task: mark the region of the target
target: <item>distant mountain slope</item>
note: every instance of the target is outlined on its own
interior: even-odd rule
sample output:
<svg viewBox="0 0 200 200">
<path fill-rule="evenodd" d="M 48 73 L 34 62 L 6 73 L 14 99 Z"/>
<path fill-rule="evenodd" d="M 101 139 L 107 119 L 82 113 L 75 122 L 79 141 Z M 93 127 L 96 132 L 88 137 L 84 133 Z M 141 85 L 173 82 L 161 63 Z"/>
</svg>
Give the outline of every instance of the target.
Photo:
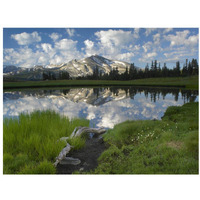
<svg viewBox="0 0 200 200">
<path fill-rule="evenodd" d="M 126 69 L 130 67 L 130 63 L 125 62 L 121 61 L 108 59 L 98 55 L 92 55 L 92 56 L 79 60 L 73 59 L 75 60 L 72 60 L 67 63 L 63 63 L 58 65 L 52 64 L 44 66 L 35 66 L 29 69 L 12 66 L 5 66 L 4 69 L 4 75 L 6 76 L 10 75 L 14 75 L 20 78 L 23 74 L 23 79 L 33 80 L 38 79 L 36 80 L 42 79 L 42 74 L 45 73 L 52 73 L 56 75 L 57 77 L 60 72 L 68 72 L 70 76 L 70 77 L 74 78 L 77 77 L 81 77 L 89 75 L 92 75 L 95 68 L 98 67 L 99 71 L 103 74 L 108 73 L 112 70 L 116 68 L 118 68 L 119 74 L 124 73 Z"/>
<path fill-rule="evenodd" d="M 59 69 L 67 71 L 70 75 L 70 77 L 76 77 L 81 76 L 92 75 L 95 68 L 98 67 L 100 72 L 101 71 L 104 75 L 104 73 L 108 73 L 113 69 L 117 67 L 119 71 L 120 74 L 124 72 L 125 72 L 127 66 L 129 69 L 130 65 L 130 64 L 126 62 L 113 60 L 108 59 L 98 55 L 94 55 L 80 60 L 73 60 L 65 64 L 62 64 Z"/>
<path fill-rule="evenodd" d="M 3 73 L 17 72 L 20 68 L 12 65 L 6 65 L 8 66 L 4 66 L 3 69 Z"/>
</svg>

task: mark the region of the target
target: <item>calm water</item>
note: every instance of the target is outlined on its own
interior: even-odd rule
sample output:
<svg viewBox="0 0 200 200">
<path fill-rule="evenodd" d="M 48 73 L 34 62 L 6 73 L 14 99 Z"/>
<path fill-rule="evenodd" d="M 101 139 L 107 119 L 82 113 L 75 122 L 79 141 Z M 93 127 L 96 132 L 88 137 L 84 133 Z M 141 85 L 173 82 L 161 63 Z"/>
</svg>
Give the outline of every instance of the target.
<svg viewBox="0 0 200 200">
<path fill-rule="evenodd" d="M 90 126 L 111 128 L 116 124 L 128 120 L 161 119 L 168 106 L 183 105 L 184 103 L 198 101 L 198 91 L 189 91 L 178 89 L 169 89 L 147 88 L 125 87 L 111 87 L 107 88 L 76 88 L 53 90 L 55 89 L 35 89 L 7 92 L 5 90 L 3 97 L 3 113 L 4 117 L 17 117 L 22 112 L 31 112 L 35 110 L 39 110 L 52 109 L 71 118 L 78 117 L 82 117 L 90 120 Z"/>
</svg>

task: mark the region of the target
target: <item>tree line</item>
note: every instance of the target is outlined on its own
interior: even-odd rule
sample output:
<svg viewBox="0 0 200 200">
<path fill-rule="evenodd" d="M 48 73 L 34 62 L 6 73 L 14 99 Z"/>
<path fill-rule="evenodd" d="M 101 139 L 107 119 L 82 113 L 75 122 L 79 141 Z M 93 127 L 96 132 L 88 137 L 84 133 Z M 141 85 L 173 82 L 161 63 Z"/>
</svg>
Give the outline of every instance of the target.
<svg viewBox="0 0 200 200">
<path fill-rule="evenodd" d="M 136 67 L 135 66 L 132 62 L 129 68 L 127 67 L 124 73 L 119 74 L 119 71 L 117 67 L 111 70 L 109 74 L 103 74 L 101 70 L 96 66 L 93 71 L 93 74 L 86 77 L 82 77 L 78 79 L 82 79 L 101 80 L 130 80 L 146 78 L 163 77 L 183 77 L 195 75 L 198 75 L 199 69 L 197 59 L 191 59 L 193 60 L 188 62 L 187 58 L 181 70 L 180 62 L 178 61 L 177 60 L 176 65 L 173 69 L 169 69 L 166 64 L 166 63 L 161 67 L 160 63 L 157 62 L 157 60 L 152 61 L 151 66 L 147 64 L 143 70 Z"/>
<path fill-rule="evenodd" d="M 125 71 L 125 72 L 120 74 L 118 69 L 117 67 L 112 69 L 109 73 L 103 73 L 103 71 L 97 66 L 94 67 L 92 75 L 88 75 L 83 77 L 78 77 L 75 79 L 80 80 L 130 80 L 146 78 L 165 77 L 183 77 L 195 75 L 198 75 L 199 70 L 199 66 L 197 60 L 198 59 L 191 59 L 193 60 L 188 62 L 187 58 L 186 61 L 182 67 L 181 69 L 180 62 L 178 61 L 177 60 L 176 65 L 173 69 L 169 69 L 166 64 L 165 62 L 161 68 L 161 64 L 157 62 L 157 60 L 152 61 L 150 67 L 147 62 L 147 64 L 144 69 L 138 69 L 132 62 L 129 68 L 127 67 Z M 48 72 L 43 72 L 43 80 L 60 80 L 67 79 L 65 80 L 71 79 L 71 78 L 68 72 L 64 71 L 60 71 L 59 73 L 55 73 L 50 71 Z"/>
<path fill-rule="evenodd" d="M 65 71 L 61 71 L 57 73 L 51 72 L 53 71 L 49 71 L 47 72 L 43 72 L 42 75 L 42 79 L 45 80 L 69 80 L 70 78 L 70 77 L 69 73 Z"/>
</svg>

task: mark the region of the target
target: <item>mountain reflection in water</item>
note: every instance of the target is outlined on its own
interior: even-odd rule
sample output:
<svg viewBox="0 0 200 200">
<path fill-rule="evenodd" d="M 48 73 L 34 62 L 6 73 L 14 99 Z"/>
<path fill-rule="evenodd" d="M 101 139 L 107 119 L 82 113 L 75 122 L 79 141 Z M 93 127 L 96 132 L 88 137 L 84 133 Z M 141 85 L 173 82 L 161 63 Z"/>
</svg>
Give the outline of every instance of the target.
<svg viewBox="0 0 200 200">
<path fill-rule="evenodd" d="M 167 107 L 174 105 L 183 105 L 184 103 L 198 101 L 198 91 L 174 89 L 154 88 L 123 87 L 110 87 L 108 88 L 79 88 L 61 89 L 57 90 L 53 89 L 34 89 L 18 91 L 5 91 L 3 98 L 4 105 L 3 106 L 3 113 L 4 117 L 17 117 L 22 112 L 31 112 L 35 110 L 40 110 L 51 109 L 56 111 L 71 118 L 78 117 L 82 117 L 90 120 L 90 126 L 111 128 L 116 124 L 128 120 L 160 119 L 163 115 Z"/>
</svg>

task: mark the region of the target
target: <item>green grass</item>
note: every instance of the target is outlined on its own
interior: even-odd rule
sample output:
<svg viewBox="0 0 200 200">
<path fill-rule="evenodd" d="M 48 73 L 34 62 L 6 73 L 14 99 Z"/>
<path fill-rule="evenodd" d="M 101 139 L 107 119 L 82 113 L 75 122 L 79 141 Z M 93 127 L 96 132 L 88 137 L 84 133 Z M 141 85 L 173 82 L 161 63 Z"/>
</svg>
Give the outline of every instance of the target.
<svg viewBox="0 0 200 200">
<path fill-rule="evenodd" d="M 28 88 L 33 87 L 31 88 L 38 87 L 61 87 L 82 86 L 143 86 L 164 87 L 184 87 L 188 89 L 198 89 L 198 76 L 190 76 L 192 77 L 187 77 L 181 78 L 183 77 L 163 78 L 155 78 L 141 79 L 129 81 L 118 81 L 98 80 L 59 80 L 53 81 L 55 80 L 47 81 L 33 81 L 13 82 L 5 82 L 4 80 L 3 87 L 4 89 L 19 88 Z"/>
<path fill-rule="evenodd" d="M 102 153 L 98 160 L 99 164 L 97 168 L 89 173 L 96 174 L 199 174 L 198 161 L 198 103 L 189 103 L 179 107 L 169 107 L 166 112 L 162 120 L 152 121 L 154 120 L 134 121 L 129 121 L 116 125 L 113 129 L 108 131 L 104 136 L 104 140 L 110 147 Z"/>
<path fill-rule="evenodd" d="M 103 137 L 108 147 L 101 155 L 98 160 L 99 163 L 97 169 L 88 173 L 95 174 L 199 174 L 199 153 L 198 103 L 189 103 L 179 107 L 173 106 L 168 108 L 165 113 L 164 117 L 160 120 L 127 121 L 116 125 L 113 129 L 109 130 Z M 70 135 L 76 126 L 89 126 L 89 121 L 82 119 L 75 119 L 71 120 L 52 111 L 36 111 L 30 114 L 21 114 L 18 119 L 4 119 L 3 126 L 3 174 L 55 174 L 56 170 L 53 165 L 56 157 L 66 144 L 62 141 L 58 141 L 59 138 Z M 78 149 L 83 147 L 85 142 L 83 137 L 69 140 L 69 143 L 76 147 L 73 149 Z"/>
<path fill-rule="evenodd" d="M 76 119 L 70 120 L 65 117 L 60 115 L 53 111 L 48 110 L 46 111 L 36 111 L 30 114 L 21 114 L 18 119 L 4 119 L 3 126 L 3 174 L 54 174 L 56 170 L 53 164 L 60 151 L 65 147 L 66 143 L 62 141 L 58 141 L 60 137 L 69 136 L 76 126 L 89 126 L 89 121 L 82 119 Z M 74 146 L 75 150 L 84 146 L 84 138 L 77 138 L 73 140 L 68 141 Z"/>
</svg>

